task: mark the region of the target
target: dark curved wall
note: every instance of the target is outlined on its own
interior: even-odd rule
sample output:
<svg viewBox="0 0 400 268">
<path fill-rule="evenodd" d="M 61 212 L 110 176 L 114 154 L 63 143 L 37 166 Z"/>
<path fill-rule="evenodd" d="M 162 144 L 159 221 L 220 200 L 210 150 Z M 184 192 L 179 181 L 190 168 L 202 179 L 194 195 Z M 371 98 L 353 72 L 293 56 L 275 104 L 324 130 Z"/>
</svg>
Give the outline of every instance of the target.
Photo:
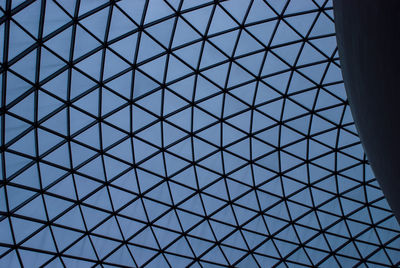
<svg viewBox="0 0 400 268">
<path fill-rule="evenodd" d="M 334 0 L 334 11 L 338 44 L 344 80 L 352 111 L 361 139 L 369 160 L 386 197 L 398 220 L 400 220 L 400 85 L 400 1 L 392 0 L 379 1 L 373 0 Z"/>
</svg>

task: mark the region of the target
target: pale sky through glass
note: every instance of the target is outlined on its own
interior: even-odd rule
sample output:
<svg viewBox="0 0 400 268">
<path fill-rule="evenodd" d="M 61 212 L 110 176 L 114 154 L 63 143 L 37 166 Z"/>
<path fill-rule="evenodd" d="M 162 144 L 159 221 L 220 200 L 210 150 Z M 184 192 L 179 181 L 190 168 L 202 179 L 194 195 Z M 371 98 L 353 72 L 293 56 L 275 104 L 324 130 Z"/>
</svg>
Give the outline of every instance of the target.
<svg viewBox="0 0 400 268">
<path fill-rule="evenodd" d="M 94 1 L 88 0 L 4 1 L 0 2 L 0 72 L 1 94 L 0 128 L 1 142 L 0 165 L 0 267 L 38 267 L 45 264 L 51 267 L 187 267 L 235 266 L 240 267 L 306 267 L 395 266 L 400 264 L 400 228 L 379 187 L 366 158 L 353 121 L 342 79 L 334 26 L 332 2 L 323 0 L 236 0 L 222 1 L 174 0 Z"/>
</svg>

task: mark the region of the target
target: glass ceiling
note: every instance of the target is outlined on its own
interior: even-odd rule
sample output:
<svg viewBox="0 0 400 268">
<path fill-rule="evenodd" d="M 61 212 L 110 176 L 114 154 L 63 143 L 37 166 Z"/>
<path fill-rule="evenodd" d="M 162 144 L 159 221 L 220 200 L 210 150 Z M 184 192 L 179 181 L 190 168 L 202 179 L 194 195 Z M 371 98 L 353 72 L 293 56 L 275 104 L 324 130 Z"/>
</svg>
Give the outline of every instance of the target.
<svg viewBox="0 0 400 268">
<path fill-rule="evenodd" d="M 144 266 L 153 267 L 216 266 L 261 267 L 326 266 L 395 266 L 400 264 L 400 229 L 383 195 L 367 161 L 353 122 L 342 79 L 334 29 L 332 2 L 323 0 L 241 0 L 219 1 L 174 0 L 96 1 L 85 0 L 4 1 L 0 2 L 1 117 L 0 248 L 0 267 L 8 267 L 49 265 L 53 267 L 121 267 Z"/>
</svg>

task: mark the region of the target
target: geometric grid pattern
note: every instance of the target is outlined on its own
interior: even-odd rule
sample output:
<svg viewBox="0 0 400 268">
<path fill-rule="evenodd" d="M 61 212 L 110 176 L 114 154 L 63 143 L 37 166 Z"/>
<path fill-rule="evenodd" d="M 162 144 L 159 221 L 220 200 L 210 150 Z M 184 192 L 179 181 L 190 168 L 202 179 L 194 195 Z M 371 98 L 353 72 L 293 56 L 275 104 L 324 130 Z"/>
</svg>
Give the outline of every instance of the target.
<svg viewBox="0 0 400 268">
<path fill-rule="evenodd" d="M 0 249 L 0 266 L 132 267 L 235 266 L 243 267 L 300 266 L 397 266 L 400 261 L 400 229 L 372 173 L 356 131 L 344 89 L 337 50 L 331 1 L 235 0 L 228 1 L 162 0 L 112 1 L 64 0 L 44 1 L 0 1 L 1 116 Z"/>
</svg>

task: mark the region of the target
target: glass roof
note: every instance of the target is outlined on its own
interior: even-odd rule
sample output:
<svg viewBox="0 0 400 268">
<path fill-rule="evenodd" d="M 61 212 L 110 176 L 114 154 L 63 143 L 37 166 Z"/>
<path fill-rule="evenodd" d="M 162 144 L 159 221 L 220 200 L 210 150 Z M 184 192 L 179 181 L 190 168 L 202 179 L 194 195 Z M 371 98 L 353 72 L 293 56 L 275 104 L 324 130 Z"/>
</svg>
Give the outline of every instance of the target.
<svg viewBox="0 0 400 268">
<path fill-rule="evenodd" d="M 0 2 L 1 117 L 0 192 L 0 266 L 8 267 L 49 265 L 53 267 L 121 267 L 144 266 L 153 267 L 216 266 L 261 267 L 326 266 L 395 266 L 400 264 L 400 229 L 372 173 L 356 131 L 343 85 L 334 29 L 332 2 L 323 0 L 233 0 L 227 1 L 157 0 L 92 1 L 88 0 L 4 1 Z"/>
</svg>

